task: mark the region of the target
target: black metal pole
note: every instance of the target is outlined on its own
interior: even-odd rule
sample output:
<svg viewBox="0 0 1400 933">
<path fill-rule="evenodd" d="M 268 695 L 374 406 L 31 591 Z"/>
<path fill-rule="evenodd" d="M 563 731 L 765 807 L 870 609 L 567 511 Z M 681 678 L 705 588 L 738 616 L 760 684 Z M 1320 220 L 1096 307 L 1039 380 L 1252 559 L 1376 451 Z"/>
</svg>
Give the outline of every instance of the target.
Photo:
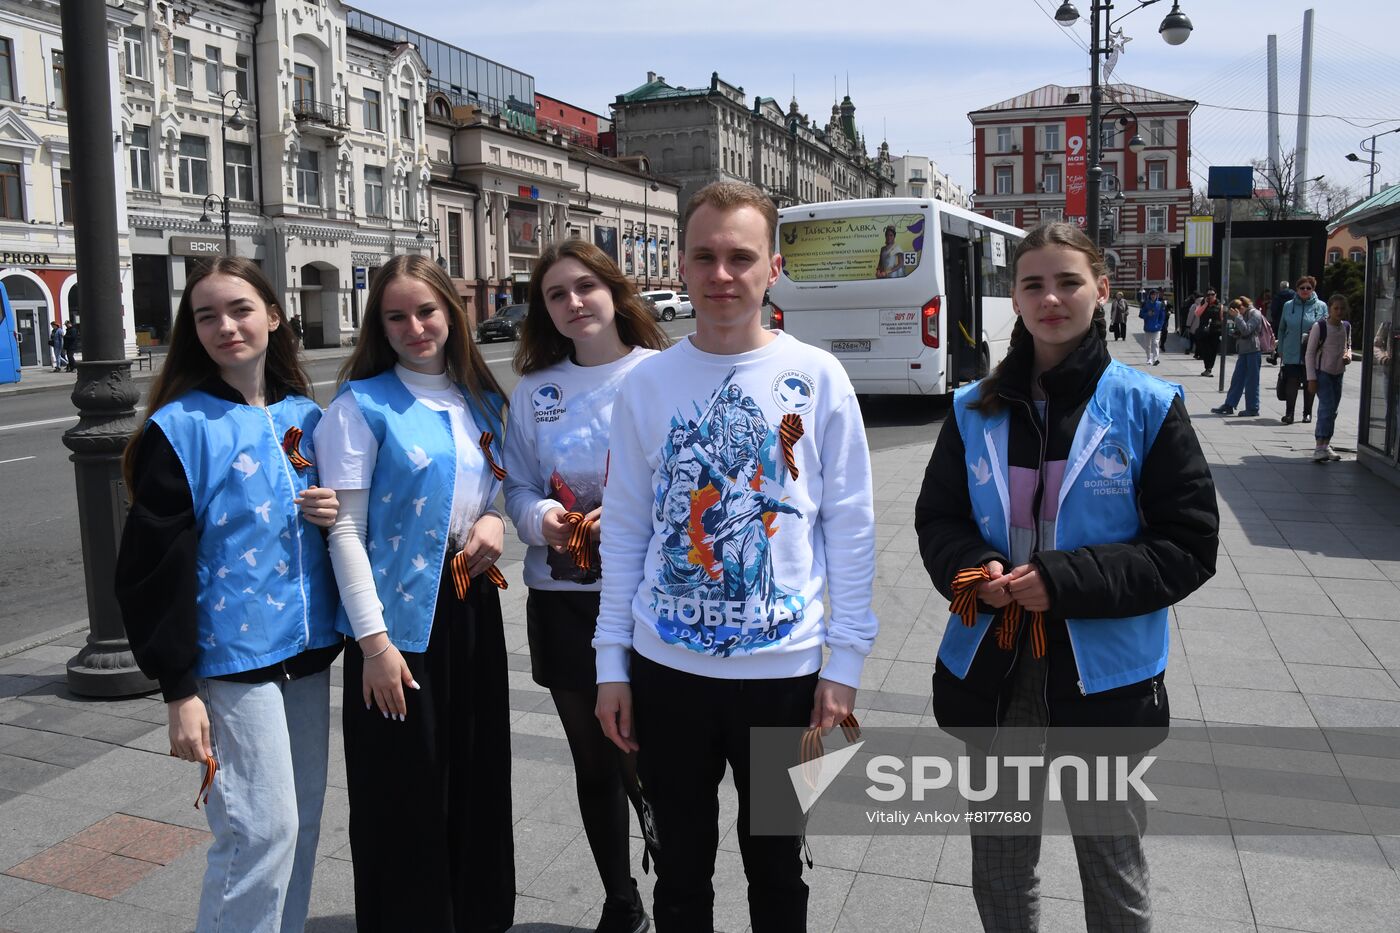
<svg viewBox="0 0 1400 933">
<path fill-rule="evenodd" d="M 127 439 L 136 426 L 134 407 L 139 395 L 130 377 L 130 362 L 125 359 L 119 266 L 111 76 L 108 71 L 106 5 L 104 0 L 75 0 L 61 4 L 62 45 L 75 53 L 67 56 L 69 88 L 68 117 L 72 162 L 84 169 L 73 173 L 73 199 L 78 211 L 74 234 L 79 274 L 76 287 L 85 328 L 83 357 L 72 398 L 79 411 L 80 422 L 63 435 L 74 464 L 90 632 L 86 644 L 67 664 L 67 684 L 75 694 L 108 697 L 148 693 L 158 686 L 139 672 L 129 648 L 114 587 L 116 557 L 126 510 L 126 490 L 121 478 L 120 458 Z"/>
<path fill-rule="evenodd" d="M 644 289 L 650 290 L 649 224 L 649 183 L 643 185 L 644 202 L 643 243 L 642 258 L 644 269 L 645 284 Z"/>
<path fill-rule="evenodd" d="M 232 256 L 230 219 L 229 212 L 227 150 L 226 133 L 227 129 L 226 96 L 221 99 L 221 110 L 220 133 L 221 145 L 220 162 L 223 172 L 223 195 L 221 199 L 222 217 L 222 222 L 225 244 L 224 256 Z"/>
<path fill-rule="evenodd" d="M 1090 9 L 1091 31 L 1091 83 L 1089 127 L 1089 162 L 1086 204 L 1089 237 L 1096 247 L 1100 247 L 1100 184 L 1102 176 L 1100 115 L 1102 96 L 1099 59 L 1101 35 L 1100 16 L 1106 18 L 1112 7 L 1111 2 L 1102 2 L 1091 0 Z"/>
</svg>

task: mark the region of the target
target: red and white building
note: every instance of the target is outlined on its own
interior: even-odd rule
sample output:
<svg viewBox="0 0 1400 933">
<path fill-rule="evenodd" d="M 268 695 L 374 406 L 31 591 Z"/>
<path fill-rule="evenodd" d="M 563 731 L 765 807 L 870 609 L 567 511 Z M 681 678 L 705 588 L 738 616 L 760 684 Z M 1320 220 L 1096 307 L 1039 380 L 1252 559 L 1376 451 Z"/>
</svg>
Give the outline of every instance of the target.
<svg viewBox="0 0 1400 933">
<path fill-rule="evenodd" d="M 1104 211 L 1100 234 L 1114 286 L 1125 291 L 1171 285 L 1170 248 L 1184 239 L 1184 222 L 1191 209 L 1190 154 L 1190 120 L 1197 103 L 1130 84 L 1104 85 L 1102 166 L 1105 177 L 1099 202 Z M 976 180 L 973 210 L 1027 230 L 1045 222 L 1067 219 L 1084 224 L 1083 208 L 1088 156 L 1089 87 L 1048 85 L 967 114 L 974 128 Z M 1136 130 L 1147 146 L 1135 155 L 1127 146 Z"/>
</svg>

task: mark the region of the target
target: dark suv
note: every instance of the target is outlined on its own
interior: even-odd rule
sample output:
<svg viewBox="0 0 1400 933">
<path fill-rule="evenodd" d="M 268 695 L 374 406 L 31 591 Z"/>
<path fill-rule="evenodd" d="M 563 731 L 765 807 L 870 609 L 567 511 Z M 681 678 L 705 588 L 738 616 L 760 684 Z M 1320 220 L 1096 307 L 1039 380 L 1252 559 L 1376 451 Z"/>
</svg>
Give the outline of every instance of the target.
<svg viewBox="0 0 1400 933">
<path fill-rule="evenodd" d="M 495 316 L 480 323 L 477 329 L 477 343 L 487 343 L 497 339 L 516 340 L 528 309 L 528 304 L 513 304 L 505 307 Z"/>
</svg>

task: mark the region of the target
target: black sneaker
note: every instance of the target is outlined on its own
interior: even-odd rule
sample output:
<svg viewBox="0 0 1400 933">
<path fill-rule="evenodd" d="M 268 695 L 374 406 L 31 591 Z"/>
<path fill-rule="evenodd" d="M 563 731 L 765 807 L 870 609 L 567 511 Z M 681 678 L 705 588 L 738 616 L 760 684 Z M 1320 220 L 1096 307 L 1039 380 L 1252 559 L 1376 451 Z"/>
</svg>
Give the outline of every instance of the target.
<svg viewBox="0 0 1400 933">
<path fill-rule="evenodd" d="M 1282 424 L 1288 425 L 1294 423 L 1294 417 L 1291 415 L 1283 415 L 1280 420 Z"/>
<path fill-rule="evenodd" d="M 1302 418 L 1302 423 L 1312 423 L 1312 414 L 1304 414 Z"/>
<path fill-rule="evenodd" d="M 1259 410 L 1250 410 L 1246 409 L 1238 413 L 1238 417 L 1258 417 L 1260 413 Z"/>
<path fill-rule="evenodd" d="M 1232 407 L 1223 405 L 1211 409 L 1211 412 L 1220 415 L 1234 415 L 1235 411 Z"/>
<path fill-rule="evenodd" d="M 605 901 L 595 933 L 646 933 L 651 927 L 651 922 L 645 910 L 634 879 L 633 884 L 632 898 L 609 898 Z"/>
</svg>

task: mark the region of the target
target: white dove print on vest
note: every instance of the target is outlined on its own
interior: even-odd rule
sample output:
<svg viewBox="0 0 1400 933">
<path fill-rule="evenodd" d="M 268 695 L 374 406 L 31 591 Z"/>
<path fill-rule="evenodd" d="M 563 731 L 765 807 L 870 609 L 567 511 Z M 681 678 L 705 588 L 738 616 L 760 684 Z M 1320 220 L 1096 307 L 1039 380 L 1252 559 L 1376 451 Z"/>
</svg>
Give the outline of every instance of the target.
<svg viewBox="0 0 1400 933">
<path fill-rule="evenodd" d="M 427 501 L 427 496 L 413 499 L 413 504 L 416 516 L 421 517 L 424 506 Z"/>
<path fill-rule="evenodd" d="M 405 452 L 413 468 L 413 472 L 417 472 L 423 470 L 432 462 L 432 458 L 428 456 L 421 446 L 416 445 L 410 450 L 406 450 Z"/>
<path fill-rule="evenodd" d="M 992 473 L 991 468 L 985 457 L 979 457 L 972 467 L 972 474 L 978 486 L 984 485 L 991 479 Z"/>
<path fill-rule="evenodd" d="M 256 554 L 262 549 L 256 548 L 249 548 L 239 555 L 238 559 L 246 561 L 250 567 L 256 567 L 257 563 Z"/>
<path fill-rule="evenodd" d="M 259 516 L 263 522 L 270 523 L 270 512 L 272 503 L 270 499 L 255 507 L 254 510 Z"/>
<path fill-rule="evenodd" d="M 412 559 L 411 564 L 415 571 L 421 572 L 427 567 L 427 562 L 424 556 L 420 552 Z"/>
<path fill-rule="evenodd" d="M 214 524 L 219 527 L 222 527 L 226 525 L 228 521 L 228 516 L 227 512 L 223 512 L 218 520 L 216 520 Z"/>
<path fill-rule="evenodd" d="M 245 481 L 250 478 L 257 472 L 261 465 L 261 463 L 252 459 L 246 452 L 241 452 L 232 465 L 232 469 L 240 473 Z"/>
</svg>

